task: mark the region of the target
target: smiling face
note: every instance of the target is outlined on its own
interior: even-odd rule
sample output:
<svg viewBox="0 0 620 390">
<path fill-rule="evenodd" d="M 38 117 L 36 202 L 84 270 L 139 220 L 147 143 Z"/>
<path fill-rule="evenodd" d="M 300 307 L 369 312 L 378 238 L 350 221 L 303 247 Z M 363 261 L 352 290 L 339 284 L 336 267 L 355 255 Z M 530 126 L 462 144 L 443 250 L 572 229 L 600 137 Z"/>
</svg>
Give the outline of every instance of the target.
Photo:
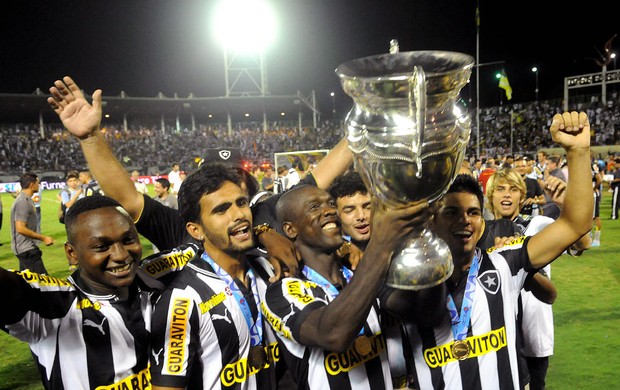
<svg viewBox="0 0 620 390">
<path fill-rule="evenodd" d="M 344 234 L 350 236 L 352 241 L 359 247 L 358 243 L 365 246 L 370 239 L 371 195 L 358 192 L 351 196 L 343 196 L 336 199 L 338 215 L 342 224 L 342 229 Z"/>
<path fill-rule="evenodd" d="M 227 180 L 219 189 L 200 198 L 200 223 L 189 223 L 193 237 L 203 236 L 205 249 L 210 252 L 222 251 L 235 258 L 254 247 L 254 237 L 251 229 L 252 225 L 252 216 L 247 195 L 240 186 Z"/>
<path fill-rule="evenodd" d="M 331 253 L 340 247 L 344 240 L 342 236 L 341 223 L 336 210 L 336 203 L 328 192 L 313 186 L 303 186 L 288 194 L 286 206 L 290 208 L 283 224 L 283 230 L 289 238 L 295 239 L 296 244 L 326 253 Z"/>
<path fill-rule="evenodd" d="M 78 214 L 70 241 L 65 244 L 65 253 L 72 264 L 78 263 L 80 275 L 98 294 L 120 294 L 121 290 L 127 288 L 133 281 L 142 256 L 142 248 L 137 230 L 127 215 L 123 215 L 115 207 L 105 207 Z"/>
<path fill-rule="evenodd" d="M 438 211 L 434 216 L 433 229 L 435 233 L 447 243 L 451 251 L 455 265 L 457 267 L 465 265 L 472 259 L 477 243 L 483 232 L 485 223 L 482 215 L 482 211 L 480 203 L 476 195 L 466 192 L 453 192 L 447 194 L 442 198 L 440 207 Z"/>
</svg>

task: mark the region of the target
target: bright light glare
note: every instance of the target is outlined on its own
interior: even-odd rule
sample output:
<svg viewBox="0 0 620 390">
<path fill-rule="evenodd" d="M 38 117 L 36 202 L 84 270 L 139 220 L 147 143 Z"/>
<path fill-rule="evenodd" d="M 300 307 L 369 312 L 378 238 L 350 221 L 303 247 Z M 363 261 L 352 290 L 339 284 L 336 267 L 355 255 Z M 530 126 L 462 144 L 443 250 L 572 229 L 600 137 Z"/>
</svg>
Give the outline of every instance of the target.
<svg viewBox="0 0 620 390">
<path fill-rule="evenodd" d="M 223 0 L 219 4 L 213 16 L 212 21 L 213 31 L 219 42 L 223 44 L 225 48 L 247 53 L 255 53 L 263 51 L 274 41 L 277 28 L 275 15 L 272 8 L 267 2 L 260 0 Z"/>
</svg>

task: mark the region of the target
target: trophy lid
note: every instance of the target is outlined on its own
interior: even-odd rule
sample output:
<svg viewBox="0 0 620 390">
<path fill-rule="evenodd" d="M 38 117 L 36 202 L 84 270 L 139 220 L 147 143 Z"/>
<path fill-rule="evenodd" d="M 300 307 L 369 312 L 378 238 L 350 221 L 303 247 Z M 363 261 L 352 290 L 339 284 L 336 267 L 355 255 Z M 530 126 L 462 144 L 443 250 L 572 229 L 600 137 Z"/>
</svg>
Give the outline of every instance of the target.
<svg viewBox="0 0 620 390">
<path fill-rule="evenodd" d="M 393 79 L 401 77 L 404 78 L 409 78 L 415 66 L 420 66 L 424 71 L 428 77 L 439 76 L 457 71 L 468 71 L 473 68 L 475 61 L 473 57 L 464 53 L 448 51 L 411 51 L 407 52 L 398 52 L 364 57 L 348 61 L 338 66 L 335 71 L 340 78 L 383 78 L 387 76 Z"/>
</svg>

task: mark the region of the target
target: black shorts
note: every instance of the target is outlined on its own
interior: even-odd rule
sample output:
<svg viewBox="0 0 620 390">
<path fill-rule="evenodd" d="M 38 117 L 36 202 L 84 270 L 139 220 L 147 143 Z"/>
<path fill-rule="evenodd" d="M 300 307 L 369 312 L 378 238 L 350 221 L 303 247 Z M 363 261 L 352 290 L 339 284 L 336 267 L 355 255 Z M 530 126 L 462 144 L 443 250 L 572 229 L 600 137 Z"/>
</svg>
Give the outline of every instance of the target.
<svg viewBox="0 0 620 390">
<path fill-rule="evenodd" d="M 19 259 L 20 271 L 26 270 L 27 269 L 33 272 L 41 274 L 46 274 L 48 273 L 43 263 L 41 250 L 39 248 L 35 248 L 21 253 L 15 256 Z"/>
<path fill-rule="evenodd" d="M 599 193 L 595 191 L 594 192 L 594 202 L 593 219 L 596 218 L 600 217 L 600 209 L 601 197 Z"/>
</svg>

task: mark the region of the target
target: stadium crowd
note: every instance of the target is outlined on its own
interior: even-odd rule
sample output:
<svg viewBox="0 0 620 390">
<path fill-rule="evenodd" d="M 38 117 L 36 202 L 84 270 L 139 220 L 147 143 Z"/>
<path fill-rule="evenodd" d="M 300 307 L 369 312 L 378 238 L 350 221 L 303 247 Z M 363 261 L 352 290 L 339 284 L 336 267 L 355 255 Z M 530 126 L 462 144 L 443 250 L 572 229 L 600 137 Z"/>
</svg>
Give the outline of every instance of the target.
<svg viewBox="0 0 620 390">
<path fill-rule="evenodd" d="M 174 163 L 179 163 L 183 170 L 194 170 L 205 149 L 226 147 L 241 149 L 243 158 L 251 164 L 273 163 L 273 153 L 320 149 L 331 149 L 343 135 L 342 125 L 333 121 L 325 121 L 317 128 L 306 127 L 301 130 L 292 123 L 288 126 L 277 122 L 265 132 L 259 122 L 237 123 L 230 137 L 226 124 L 212 125 L 200 124 L 195 131 L 183 127 L 179 130 L 169 126 L 163 131 L 155 125 L 147 127 L 143 124 L 130 124 L 126 132 L 121 124 L 103 123 L 102 129 L 115 154 L 128 169 L 137 169 L 143 174 L 153 175 L 162 174 Z M 546 131 L 554 114 L 562 111 L 562 99 L 546 101 L 503 105 L 480 109 L 480 156 L 501 156 L 509 154 L 535 154 L 539 149 L 556 147 Z M 29 171 L 66 171 L 87 166 L 78 143 L 59 124 L 50 124 L 45 127 L 45 137 L 41 136 L 38 123 L 22 124 L 0 124 L 0 174 L 13 175 Z M 595 96 L 587 95 L 571 98 L 570 110 L 581 110 L 587 113 L 597 130 L 592 140 L 592 145 L 620 145 L 620 100 L 617 92 L 613 92 L 606 106 Z M 478 134 L 476 128 L 476 116 L 472 109 L 472 126 L 471 137 L 466 155 L 473 159 L 476 155 Z"/>
</svg>

